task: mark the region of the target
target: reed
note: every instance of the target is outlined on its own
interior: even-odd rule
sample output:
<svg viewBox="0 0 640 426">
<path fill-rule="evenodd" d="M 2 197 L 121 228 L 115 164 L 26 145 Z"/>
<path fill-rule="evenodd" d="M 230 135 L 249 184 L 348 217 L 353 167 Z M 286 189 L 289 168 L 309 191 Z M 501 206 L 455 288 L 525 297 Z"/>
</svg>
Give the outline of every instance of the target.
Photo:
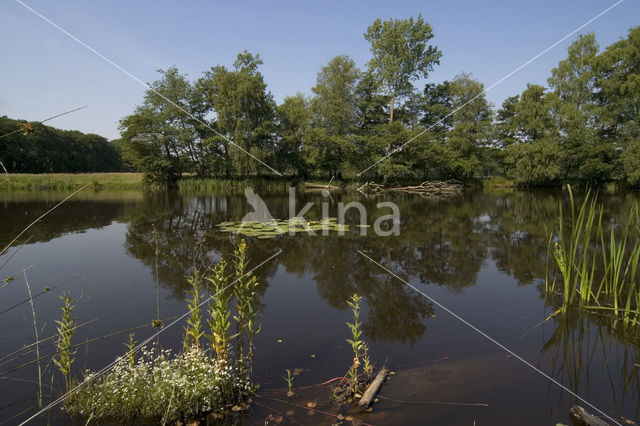
<svg viewBox="0 0 640 426">
<path fill-rule="evenodd" d="M 84 186 L 91 186 L 94 190 L 111 189 L 138 189 L 142 188 L 142 175 L 138 173 L 91 173 L 77 174 L 54 173 L 50 174 L 6 174 L 0 185 L 0 191 L 41 191 L 45 190 L 52 191 L 64 190 L 62 191 L 74 190 Z"/>
<path fill-rule="evenodd" d="M 565 312 L 577 302 L 581 308 L 612 311 L 613 315 L 627 325 L 637 325 L 640 321 L 638 310 L 640 306 L 640 287 L 638 283 L 638 262 L 640 258 L 640 225 L 638 205 L 634 205 L 624 214 L 626 218 L 623 223 L 603 220 L 603 207 L 597 203 L 597 198 L 588 191 L 582 203 L 578 207 L 569 186 L 569 211 L 567 216 L 560 203 L 560 213 L 556 235 L 550 234 L 549 247 L 563 283 L 561 312 Z M 545 288 L 548 293 L 555 292 L 555 279 L 550 282 L 553 272 L 548 267 Z"/>
<path fill-rule="evenodd" d="M 37 401 L 38 409 L 42 407 L 43 394 L 42 393 L 42 372 L 41 363 L 40 348 L 38 343 L 37 343 L 40 339 L 39 338 L 35 308 L 31 291 L 31 287 L 25 269 L 24 274 L 25 283 L 28 293 L 32 315 L 33 324 L 36 343 L 35 350 L 37 359 L 38 379 L 38 403 Z"/>
<path fill-rule="evenodd" d="M 205 192 L 223 192 L 227 193 L 232 192 L 236 192 L 241 193 L 246 187 L 250 187 L 262 192 L 287 192 L 290 186 L 295 186 L 296 182 L 292 180 L 284 178 L 269 178 L 261 177 L 236 179 L 230 178 L 208 178 L 184 177 L 178 181 L 178 186 L 181 192 L 194 192 L 198 193 Z"/>
</svg>

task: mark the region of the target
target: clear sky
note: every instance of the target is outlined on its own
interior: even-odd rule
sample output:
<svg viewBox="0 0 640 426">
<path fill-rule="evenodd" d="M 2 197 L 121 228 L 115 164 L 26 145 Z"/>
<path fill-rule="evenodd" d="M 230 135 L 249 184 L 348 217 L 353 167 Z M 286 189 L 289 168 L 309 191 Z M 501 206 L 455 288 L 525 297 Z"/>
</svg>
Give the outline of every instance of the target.
<svg viewBox="0 0 640 426">
<path fill-rule="evenodd" d="M 310 94 L 320 67 L 336 55 L 349 54 L 362 69 L 370 56 L 368 43 L 362 35 L 375 18 L 405 18 L 421 14 L 432 25 L 435 36 L 431 41 L 443 51 L 441 62 L 429 76 L 431 82 L 441 82 L 465 71 L 489 86 L 612 4 L 613 0 L 463 1 L 300 1 L 183 1 L 147 0 L 135 1 L 23 0 L 29 5 L 142 80 L 148 82 L 157 79 L 156 69 L 174 66 L 194 79 L 214 65 L 231 65 L 237 54 L 245 49 L 260 54 L 264 62 L 261 70 L 277 102 L 297 92 Z M 142 86 L 60 32 L 13 0 L 0 0 L 0 115 L 29 120 L 38 120 L 84 105 L 89 108 L 46 123 L 56 127 L 97 133 L 111 139 L 119 137 L 118 122 L 141 102 L 144 91 Z M 522 92 L 528 82 L 545 84 L 551 70 L 565 55 L 567 47 L 578 35 L 570 38 L 486 94 L 488 99 L 498 107 L 506 97 Z M 626 0 L 580 32 L 594 32 L 602 48 L 625 36 L 629 28 L 640 25 L 640 0 Z"/>
</svg>

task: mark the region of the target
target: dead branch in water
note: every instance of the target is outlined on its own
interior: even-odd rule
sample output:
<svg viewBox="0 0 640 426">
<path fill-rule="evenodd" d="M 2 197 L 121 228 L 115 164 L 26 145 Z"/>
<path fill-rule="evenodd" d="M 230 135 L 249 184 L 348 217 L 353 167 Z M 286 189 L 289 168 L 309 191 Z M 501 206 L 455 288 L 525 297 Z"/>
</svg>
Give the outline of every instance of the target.
<svg viewBox="0 0 640 426">
<path fill-rule="evenodd" d="M 418 185 L 412 186 L 392 187 L 388 187 L 372 182 L 367 182 L 360 186 L 354 189 L 362 193 L 369 194 L 381 194 L 387 192 L 396 192 L 409 194 L 426 195 L 444 195 L 442 196 L 456 195 L 463 191 L 464 185 L 458 181 L 454 180 L 450 180 L 446 181 L 426 181 Z"/>
<path fill-rule="evenodd" d="M 577 405 L 574 405 L 570 410 L 570 414 L 575 423 L 579 425 L 590 426 L 611 426 L 603 420 L 586 411 L 584 408 Z"/>
<path fill-rule="evenodd" d="M 375 378 L 371 383 L 361 398 L 359 403 L 360 407 L 368 408 L 371 405 L 376 395 L 379 391 L 387 376 L 389 370 L 385 365 L 378 373 Z"/>
</svg>

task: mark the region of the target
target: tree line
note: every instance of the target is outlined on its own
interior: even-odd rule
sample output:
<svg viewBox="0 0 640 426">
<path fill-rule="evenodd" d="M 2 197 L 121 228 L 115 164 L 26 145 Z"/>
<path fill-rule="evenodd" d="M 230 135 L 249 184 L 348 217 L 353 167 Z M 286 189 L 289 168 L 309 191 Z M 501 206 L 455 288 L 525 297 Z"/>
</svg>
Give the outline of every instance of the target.
<svg viewBox="0 0 640 426">
<path fill-rule="evenodd" d="M 60 130 L 40 123 L 30 123 L 1 116 L 0 124 L 0 161 L 7 172 L 12 173 L 70 173 L 93 172 L 112 172 L 123 171 L 124 167 L 119 150 L 115 144 L 111 143 L 104 137 L 94 134 L 87 134 L 77 131 Z"/>
<path fill-rule="evenodd" d="M 486 177 L 504 176 L 521 185 L 552 185 L 569 180 L 595 185 L 613 181 L 630 186 L 640 186 L 640 27 L 630 29 L 626 37 L 601 50 L 593 34 L 582 35 L 568 47 L 567 56 L 551 71 L 547 87 L 530 83 L 522 93 L 506 99 L 499 108 L 487 102 L 483 84 L 465 72 L 439 84 L 428 82 L 429 73 L 439 64 L 442 52 L 430 42 L 434 35 L 430 25 L 421 17 L 406 19 L 375 20 L 363 35 L 370 44 L 371 58 L 362 71 L 348 55 L 336 56 L 320 69 L 310 97 L 299 93 L 276 103 L 260 71 L 261 56 L 245 51 L 239 54 L 231 67 L 216 65 L 193 80 L 174 67 L 162 71 L 135 110 L 120 121 L 121 138 L 109 144 L 99 136 L 60 131 L 40 125 L 29 136 L 13 135 L 0 143 L 0 158 L 11 172 L 102 171 L 130 168 L 143 172 L 147 181 L 174 184 L 185 172 L 201 177 L 241 177 L 273 174 L 263 163 L 289 177 L 374 180 L 389 183 L 406 183 L 437 179 L 471 180 Z M 0 135 L 15 128 L 16 123 L 4 117 L 0 123 Z"/>
<path fill-rule="evenodd" d="M 371 48 L 371 59 L 362 71 L 348 55 L 336 56 L 320 69 L 311 97 L 299 93 L 276 104 L 260 71 L 261 57 L 245 51 L 239 54 L 232 68 L 216 65 L 192 82 L 175 67 L 160 71 L 161 78 L 152 84 L 141 105 L 121 122 L 124 157 L 152 180 L 173 182 L 185 171 L 201 176 L 239 176 L 270 174 L 269 170 L 246 154 L 243 149 L 288 176 L 353 179 L 374 163 L 360 178 L 390 182 L 405 182 L 452 178 L 463 180 L 502 175 L 524 185 L 548 185 L 569 180 L 595 184 L 616 181 L 629 185 L 640 185 L 640 27 L 629 30 L 628 35 L 601 52 L 593 34 L 582 35 L 569 47 L 567 56 L 551 72 L 547 87 L 531 84 L 520 94 L 507 98 L 497 110 L 487 101 L 482 83 L 463 73 L 446 82 L 419 85 L 439 63 L 442 52 L 430 43 L 433 33 L 431 26 L 420 16 L 416 19 L 376 21 L 363 33 Z"/>
</svg>

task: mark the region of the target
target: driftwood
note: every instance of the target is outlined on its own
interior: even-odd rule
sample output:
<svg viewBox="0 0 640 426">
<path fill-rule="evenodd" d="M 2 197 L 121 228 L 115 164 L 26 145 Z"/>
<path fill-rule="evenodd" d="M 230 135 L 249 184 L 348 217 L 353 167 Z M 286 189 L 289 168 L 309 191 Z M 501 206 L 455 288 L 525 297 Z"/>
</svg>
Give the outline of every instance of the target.
<svg viewBox="0 0 640 426">
<path fill-rule="evenodd" d="M 383 367 L 378 373 L 375 378 L 371 383 L 364 393 L 358 404 L 362 407 L 369 407 L 384 382 L 389 371 L 387 367 Z"/>
<path fill-rule="evenodd" d="M 418 185 L 412 186 L 392 187 L 388 187 L 372 182 L 368 182 L 354 189 L 362 193 L 367 193 L 380 194 L 386 192 L 397 192 L 410 194 L 429 195 L 455 195 L 461 192 L 464 188 L 463 184 L 454 180 L 449 180 L 447 181 L 426 181 Z"/>
<path fill-rule="evenodd" d="M 591 414 L 584 409 L 585 408 L 575 405 L 570 409 L 571 416 L 576 424 L 586 426 L 610 426 L 610 424 Z"/>
<path fill-rule="evenodd" d="M 321 190 L 325 189 L 329 191 L 332 191 L 341 190 L 342 188 L 335 186 L 327 184 L 327 185 L 322 184 L 318 184 L 305 182 L 304 184 L 306 189 L 311 190 Z"/>
</svg>

